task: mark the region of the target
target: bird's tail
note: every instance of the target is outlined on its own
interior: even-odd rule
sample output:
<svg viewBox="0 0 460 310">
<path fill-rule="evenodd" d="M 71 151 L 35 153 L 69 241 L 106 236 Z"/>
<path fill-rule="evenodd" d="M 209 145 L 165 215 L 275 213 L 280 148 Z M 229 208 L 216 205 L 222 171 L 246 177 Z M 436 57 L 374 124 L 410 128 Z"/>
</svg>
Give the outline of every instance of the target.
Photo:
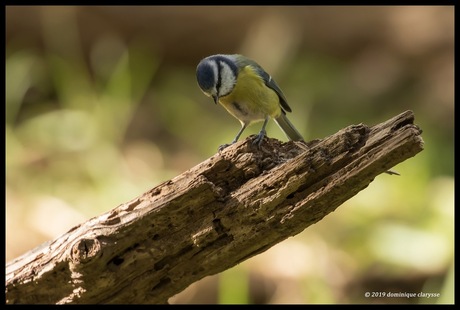
<svg viewBox="0 0 460 310">
<path fill-rule="evenodd" d="M 280 113 L 282 114 L 274 120 L 287 136 L 290 140 L 298 141 L 303 140 L 304 140 L 302 136 L 288 119 L 284 113 Z"/>
</svg>

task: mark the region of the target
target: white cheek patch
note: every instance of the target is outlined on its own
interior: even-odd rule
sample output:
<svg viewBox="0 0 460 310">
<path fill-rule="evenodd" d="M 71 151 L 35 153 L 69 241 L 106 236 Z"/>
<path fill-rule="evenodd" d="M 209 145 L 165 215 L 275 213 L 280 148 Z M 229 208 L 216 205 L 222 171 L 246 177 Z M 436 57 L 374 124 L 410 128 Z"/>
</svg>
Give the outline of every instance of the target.
<svg viewBox="0 0 460 310">
<path fill-rule="evenodd" d="M 220 63 L 220 86 L 218 90 L 218 95 L 220 96 L 224 96 L 229 94 L 233 89 L 236 83 L 236 77 L 233 71 L 228 64 L 222 61 Z"/>
<path fill-rule="evenodd" d="M 212 89 L 211 90 L 211 95 L 215 96 L 218 94 L 218 90 L 216 88 L 217 82 L 219 77 L 218 74 L 218 65 L 216 61 L 212 60 L 211 60 L 209 61 L 208 62 L 209 66 L 212 68 L 214 79 L 215 82 Z"/>
</svg>

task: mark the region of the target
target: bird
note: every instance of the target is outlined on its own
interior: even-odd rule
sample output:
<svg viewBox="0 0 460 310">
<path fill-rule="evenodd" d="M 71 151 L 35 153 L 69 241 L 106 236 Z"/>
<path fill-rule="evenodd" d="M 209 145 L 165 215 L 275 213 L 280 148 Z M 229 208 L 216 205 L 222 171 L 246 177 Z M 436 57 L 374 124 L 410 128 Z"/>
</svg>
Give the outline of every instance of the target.
<svg viewBox="0 0 460 310">
<path fill-rule="evenodd" d="M 205 95 L 212 98 L 215 104 L 219 103 L 233 116 L 241 123 L 241 128 L 231 143 L 219 146 L 219 151 L 237 142 L 244 130 L 251 124 L 263 121 L 262 128 L 252 143 L 260 147 L 266 132 L 265 128 L 270 118 L 274 119 L 290 141 L 304 141 L 303 137 L 286 116 L 286 112 L 292 112 L 282 91 L 273 78 L 255 61 L 240 54 L 217 54 L 203 58 L 198 64 L 196 70 L 196 76 L 199 87 Z"/>
</svg>

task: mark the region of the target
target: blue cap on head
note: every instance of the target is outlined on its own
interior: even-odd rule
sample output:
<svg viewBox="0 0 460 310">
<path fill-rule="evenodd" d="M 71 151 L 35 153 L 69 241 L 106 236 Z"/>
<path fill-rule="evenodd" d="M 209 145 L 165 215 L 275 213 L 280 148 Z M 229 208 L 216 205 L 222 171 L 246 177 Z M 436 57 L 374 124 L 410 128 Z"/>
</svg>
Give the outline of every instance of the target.
<svg viewBox="0 0 460 310">
<path fill-rule="evenodd" d="M 212 89 L 216 84 L 216 78 L 213 68 L 208 62 L 204 61 L 203 61 L 201 62 L 200 62 L 197 68 L 196 75 L 198 83 L 201 89 L 205 91 Z"/>
</svg>

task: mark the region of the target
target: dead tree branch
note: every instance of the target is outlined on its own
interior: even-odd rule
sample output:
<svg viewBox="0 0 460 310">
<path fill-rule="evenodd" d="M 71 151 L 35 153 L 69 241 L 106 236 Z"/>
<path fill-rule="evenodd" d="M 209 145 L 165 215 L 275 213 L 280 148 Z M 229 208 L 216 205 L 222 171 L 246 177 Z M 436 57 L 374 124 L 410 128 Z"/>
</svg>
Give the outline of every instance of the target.
<svg viewBox="0 0 460 310">
<path fill-rule="evenodd" d="M 169 298 L 203 277 L 221 272 L 267 249 L 289 237 L 295 235 L 333 211 L 344 202 L 368 186 L 376 176 L 423 150 L 421 130 L 414 124 L 414 114 L 408 111 L 372 128 L 362 124 L 350 126 L 327 138 L 306 143 L 294 142 L 283 143 L 272 139 L 265 139 L 259 149 L 253 146 L 251 138 L 233 145 L 186 172 L 117 207 L 74 228 L 55 240 L 48 242 L 7 264 L 6 269 L 6 303 L 47 303 L 51 304 L 84 303 L 166 303 Z"/>
</svg>

